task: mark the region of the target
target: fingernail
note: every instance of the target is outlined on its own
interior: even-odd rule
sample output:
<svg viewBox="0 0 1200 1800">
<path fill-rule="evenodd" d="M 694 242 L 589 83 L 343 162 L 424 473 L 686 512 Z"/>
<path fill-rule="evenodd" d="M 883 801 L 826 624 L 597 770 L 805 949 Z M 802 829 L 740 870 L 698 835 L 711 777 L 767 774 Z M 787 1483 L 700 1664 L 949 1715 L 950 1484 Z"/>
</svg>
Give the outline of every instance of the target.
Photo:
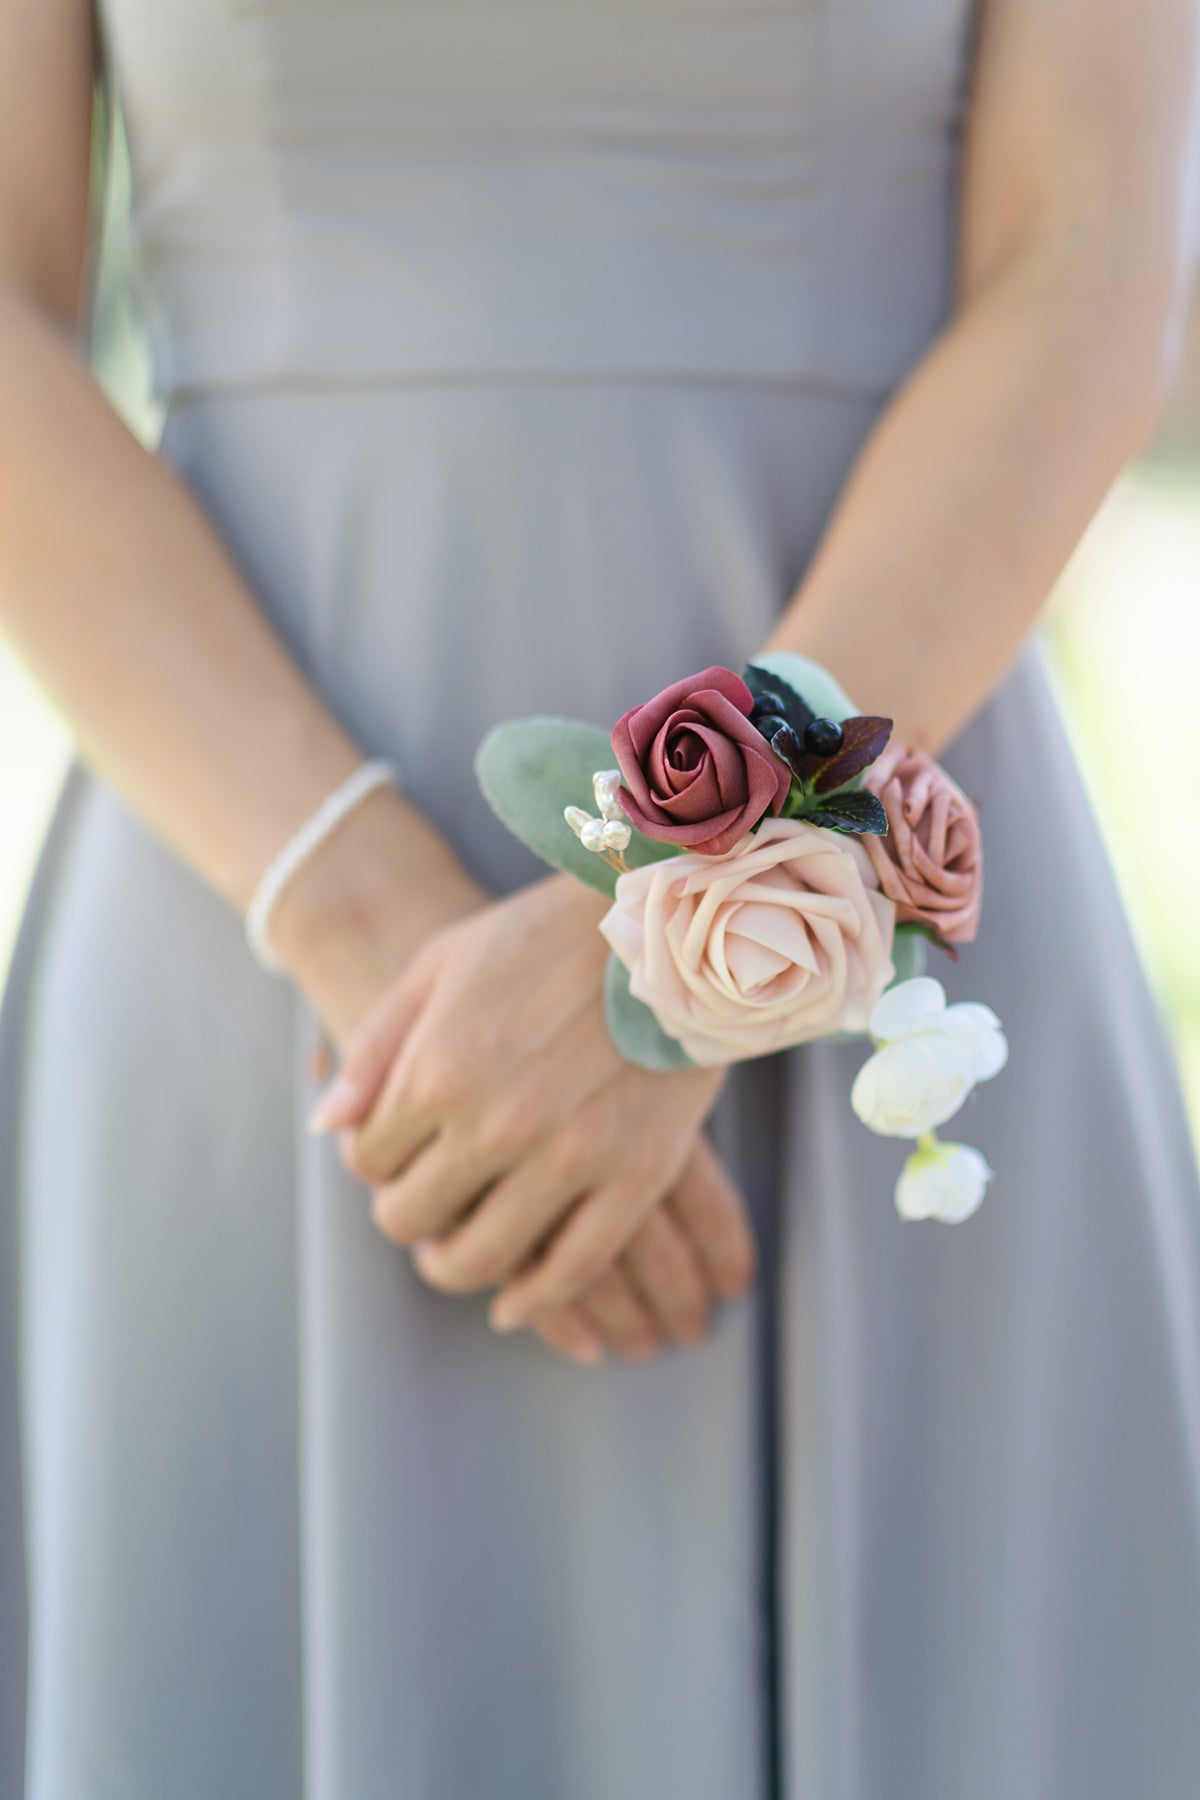
<svg viewBox="0 0 1200 1800">
<path fill-rule="evenodd" d="M 409 1247 L 411 1256 L 420 1270 L 424 1270 L 429 1267 L 431 1262 L 436 1260 L 436 1238 L 426 1238 L 419 1240 L 415 1240 Z"/>
<path fill-rule="evenodd" d="M 604 1357 L 604 1349 L 600 1341 L 588 1343 L 580 1343 L 573 1347 L 569 1353 L 576 1362 L 583 1366 L 595 1366 L 602 1362 Z"/>
<path fill-rule="evenodd" d="M 498 1332 L 508 1332 L 514 1330 L 521 1322 L 514 1305 L 507 1303 L 502 1300 L 493 1305 L 488 1314 L 489 1323 L 492 1329 Z"/>
<path fill-rule="evenodd" d="M 318 1099 L 307 1119 L 307 1129 L 314 1134 L 328 1131 L 339 1125 L 347 1123 L 354 1117 L 360 1096 L 357 1086 L 348 1076 L 339 1075 Z"/>
</svg>

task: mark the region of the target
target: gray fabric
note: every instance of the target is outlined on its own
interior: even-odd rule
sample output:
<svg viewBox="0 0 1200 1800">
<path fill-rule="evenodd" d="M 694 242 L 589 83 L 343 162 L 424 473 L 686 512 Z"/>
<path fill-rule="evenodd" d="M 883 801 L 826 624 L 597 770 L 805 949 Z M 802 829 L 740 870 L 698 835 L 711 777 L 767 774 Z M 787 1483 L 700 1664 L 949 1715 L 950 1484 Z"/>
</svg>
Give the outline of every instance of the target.
<svg viewBox="0 0 1200 1800">
<path fill-rule="evenodd" d="M 107 786 L 75 766 L 46 848 L 0 1021 L 3 1261 L 20 1281 L 20 1343 L 4 1346 L 4 1680 L 24 1668 L 14 1406 L 20 1401 L 30 1626 L 27 1800 L 1114 1800 L 1191 1792 L 1200 1747 L 1200 1193 L 1177 1079 L 1034 638 L 942 760 L 982 808 L 988 872 L 980 937 L 958 966 L 936 959 L 949 995 L 996 1006 L 1012 1059 L 953 1122 L 998 1171 L 980 1214 L 961 1228 L 901 1224 L 891 1206 L 899 1148 L 856 1125 L 846 1098 L 863 1045 L 811 1046 L 734 1071 L 712 1131 L 747 1192 L 763 1253 L 761 1282 L 698 1350 L 585 1372 L 487 1329 L 483 1299 L 438 1296 L 379 1235 L 333 1147 L 304 1133 L 314 1021 L 305 1001 L 250 962 L 238 921 L 155 841 Z M 602 723 L 682 671 L 751 655 L 797 583 L 887 390 L 943 317 L 947 152 L 967 13 L 945 3 L 471 9 L 108 0 L 156 289 L 166 456 L 214 518 L 281 633 L 367 750 L 397 759 L 411 794 L 497 892 L 540 872 L 477 798 L 469 759 L 494 720 L 552 705 Z M 737 315 L 739 290 L 796 330 L 790 348 Z M 571 258 L 595 237 L 607 283 L 577 282 Z M 403 236 L 418 214 L 438 253 L 424 274 Z M 473 310 L 431 345 L 442 305 L 470 287 Z M 5 1793 L 19 1793 L 20 1734 L 9 1727 Z"/>
</svg>

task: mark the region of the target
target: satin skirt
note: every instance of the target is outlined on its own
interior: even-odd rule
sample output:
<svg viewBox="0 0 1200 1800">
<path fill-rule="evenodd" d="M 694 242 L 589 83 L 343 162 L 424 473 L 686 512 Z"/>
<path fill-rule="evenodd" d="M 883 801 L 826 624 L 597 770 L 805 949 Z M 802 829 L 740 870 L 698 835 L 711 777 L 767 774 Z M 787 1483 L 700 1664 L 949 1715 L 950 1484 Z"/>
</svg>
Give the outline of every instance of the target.
<svg viewBox="0 0 1200 1800">
<path fill-rule="evenodd" d="M 316 1022 L 304 997 L 251 962 L 238 919 L 157 841 L 103 781 L 73 765 L 38 869 L 0 1018 L 0 1243 L 5 1257 L 2 1660 L 8 1683 L 3 1792 L 39 1800 L 455 1800 L 1173 1800 L 1194 1788 L 1200 1736 L 1200 1193 L 1178 1080 L 1034 636 L 940 760 L 980 806 L 987 869 L 979 936 L 957 964 L 930 952 L 948 994 L 995 1007 L 1011 1056 L 946 1130 L 981 1149 L 996 1173 L 980 1212 L 960 1227 L 901 1223 L 891 1197 L 904 1146 L 865 1131 L 847 1101 L 866 1042 L 806 1046 L 734 1070 L 710 1127 L 751 1208 L 762 1274 L 697 1349 L 586 1371 L 486 1326 L 485 1297 L 437 1294 L 370 1222 L 367 1193 L 306 1129 Z M 497 894 L 542 872 L 486 811 L 471 774 L 475 744 L 496 719 L 547 709 L 606 723 L 683 672 L 751 658 L 796 588 L 879 400 L 798 383 L 601 378 L 266 384 L 175 399 L 161 447 L 217 523 L 279 633 L 364 750 L 397 761 L 407 792 Z"/>
</svg>

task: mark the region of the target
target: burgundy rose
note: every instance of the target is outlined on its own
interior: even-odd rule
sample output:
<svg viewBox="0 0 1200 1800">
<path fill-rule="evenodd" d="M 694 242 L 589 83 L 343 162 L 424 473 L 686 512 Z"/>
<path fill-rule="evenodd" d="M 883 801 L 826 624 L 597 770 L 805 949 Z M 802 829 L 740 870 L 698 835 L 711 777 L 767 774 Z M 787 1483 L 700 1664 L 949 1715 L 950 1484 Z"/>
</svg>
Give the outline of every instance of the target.
<svg viewBox="0 0 1200 1800">
<path fill-rule="evenodd" d="M 630 822 L 647 836 L 705 855 L 723 855 L 769 812 L 779 815 L 791 786 L 791 772 L 749 719 L 754 697 L 742 678 L 727 668 L 715 666 L 670 685 L 651 700 L 628 711 L 612 729 L 612 747 L 624 780 L 618 799 Z"/>
</svg>

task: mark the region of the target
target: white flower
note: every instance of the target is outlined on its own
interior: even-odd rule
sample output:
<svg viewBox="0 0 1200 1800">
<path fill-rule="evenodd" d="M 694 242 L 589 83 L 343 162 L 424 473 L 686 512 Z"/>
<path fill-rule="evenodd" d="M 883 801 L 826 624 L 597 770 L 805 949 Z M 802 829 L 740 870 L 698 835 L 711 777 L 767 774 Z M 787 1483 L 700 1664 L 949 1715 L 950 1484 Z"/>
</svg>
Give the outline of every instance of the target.
<svg viewBox="0 0 1200 1800">
<path fill-rule="evenodd" d="M 953 1116 L 975 1084 L 968 1058 L 951 1039 L 931 1033 L 897 1040 L 874 1053 L 858 1072 L 851 1089 L 851 1107 L 862 1122 L 877 1133 L 913 1139 Z"/>
<path fill-rule="evenodd" d="M 922 976 L 891 986 L 880 998 L 871 1013 L 868 1030 L 880 1046 L 860 1069 L 851 1090 L 851 1107 L 862 1122 L 877 1133 L 915 1139 L 954 1115 L 977 1082 L 995 1075 L 1007 1060 L 1007 1043 L 995 1013 L 981 1003 L 963 1002 L 947 1007 L 944 989 L 935 978 Z"/>
<path fill-rule="evenodd" d="M 909 1154 L 896 1184 L 895 1201 L 897 1212 L 906 1220 L 936 1219 L 948 1223 L 961 1222 L 973 1214 L 982 1201 L 987 1183 L 994 1173 L 980 1152 L 967 1145 L 935 1140 Z"/>
</svg>

